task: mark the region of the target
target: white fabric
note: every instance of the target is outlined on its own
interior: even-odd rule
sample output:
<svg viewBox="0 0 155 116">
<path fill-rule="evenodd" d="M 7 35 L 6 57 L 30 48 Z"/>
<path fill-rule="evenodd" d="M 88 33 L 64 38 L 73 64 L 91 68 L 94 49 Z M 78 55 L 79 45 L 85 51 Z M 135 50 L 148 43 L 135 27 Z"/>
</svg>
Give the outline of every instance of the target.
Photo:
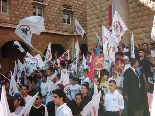
<svg viewBox="0 0 155 116">
<path fill-rule="evenodd" d="M 128 30 L 128 29 L 125 24 L 121 17 L 120 16 L 116 10 L 113 18 L 112 30 L 112 34 L 115 42 L 119 44 L 120 40 L 121 42 L 121 37 L 122 37 L 126 30 Z"/>
<path fill-rule="evenodd" d="M 31 43 L 31 38 L 33 33 L 38 34 L 36 35 L 40 35 L 41 32 L 45 29 L 44 22 L 44 18 L 40 16 L 31 16 L 29 17 L 28 17 L 24 19 L 22 19 L 18 25 L 16 27 L 15 33 L 23 40 L 32 47 L 33 47 Z"/>
<path fill-rule="evenodd" d="M 92 84 L 91 86 L 91 82 L 89 78 L 90 77 L 86 77 L 83 82 L 84 84 L 84 82 L 88 82 L 89 84 L 89 88 L 91 88 Z"/>
<path fill-rule="evenodd" d="M 113 76 L 109 78 L 108 81 L 113 80 L 117 81 L 116 82 L 116 86 L 124 88 L 123 87 L 123 77 L 119 76 L 115 79 L 113 77 Z M 118 90 L 117 88 L 117 91 L 121 94 L 122 94 L 122 90 Z"/>
<path fill-rule="evenodd" d="M 31 98 L 28 102 L 27 101 L 25 107 L 23 108 L 19 114 L 19 116 L 27 116 L 27 113 L 28 115 L 30 111 L 33 104 L 34 103 L 39 92 L 38 92 L 32 97 Z M 30 98 L 30 97 L 29 96 L 29 98 Z"/>
<path fill-rule="evenodd" d="M 41 87 L 41 90 L 42 96 L 46 96 L 48 92 L 48 82 L 44 83 L 42 81 L 41 85 L 40 89 Z"/>
<path fill-rule="evenodd" d="M 151 50 L 151 54 L 152 58 L 155 57 L 155 50 Z"/>
<path fill-rule="evenodd" d="M 80 35 L 81 35 L 82 39 L 85 32 L 82 27 L 77 20 L 76 18 L 75 20 L 75 24 L 77 33 Z"/>
<path fill-rule="evenodd" d="M 83 112 L 82 110 L 80 114 L 83 116 L 89 116 L 87 115 L 92 116 L 98 116 L 98 112 L 100 99 L 101 95 L 101 90 L 87 105 L 83 108 Z"/>
<path fill-rule="evenodd" d="M 81 86 L 77 84 L 75 85 L 71 85 L 70 83 L 70 88 L 71 98 L 74 99 L 75 99 L 75 95 L 76 93 L 80 93 L 81 89 Z"/>
<path fill-rule="evenodd" d="M 102 46 L 102 43 L 100 38 L 97 33 L 98 32 L 94 32 L 96 33 L 97 40 L 100 46 Z"/>
<path fill-rule="evenodd" d="M 47 80 L 48 83 L 50 79 L 51 80 L 56 76 L 52 74 L 50 78 L 48 75 Z"/>
<path fill-rule="evenodd" d="M 19 50 L 21 51 L 19 52 L 25 52 L 25 51 L 22 47 L 18 41 L 14 41 L 14 45 L 17 45 Z"/>
<path fill-rule="evenodd" d="M 105 100 L 104 104 L 106 111 L 120 111 L 120 109 L 124 109 L 124 102 L 123 97 L 116 89 L 114 93 L 111 93 L 109 90 L 109 92 L 105 94 Z"/>
<path fill-rule="evenodd" d="M 155 42 L 155 15 L 154 18 L 152 29 L 151 34 L 151 40 L 152 38 Z"/>
<path fill-rule="evenodd" d="M 124 72 L 129 68 L 132 66 L 130 64 L 126 64 L 124 68 Z"/>
<path fill-rule="evenodd" d="M 45 56 L 45 60 L 46 62 L 51 61 L 52 57 L 51 48 L 51 42 L 50 42 L 47 48 L 46 55 Z"/>
<path fill-rule="evenodd" d="M 18 106 L 20 107 L 16 108 L 15 113 L 17 116 L 20 112 L 24 107 L 25 106 L 23 106 Z"/>
<path fill-rule="evenodd" d="M 28 96 L 24 98 L 25 102 L 25 105 L 31 100 L 32 96 L 26 95 Z"/>
<path fill-rule="evenodd" d="M 56 81 L 55 85 L 57 86 L 57 85 L 61 83 L 61 80 L 57 80 L 59 81 Z"/>
<path fill-rule="evenodd" d="M 131 58 L 135 58 L 135 55 L 134 50 L 135 52 L 134 47 L 134 36 L 132 32 L 131 41 Z"/>
<path fill-rule="evenodd" d="M 65 104 L 67 103 L 65 103 L 60 106 L 56 108 L 56 116 L 73 116 L 72 113 L 71 109 Z"/>
</svg>

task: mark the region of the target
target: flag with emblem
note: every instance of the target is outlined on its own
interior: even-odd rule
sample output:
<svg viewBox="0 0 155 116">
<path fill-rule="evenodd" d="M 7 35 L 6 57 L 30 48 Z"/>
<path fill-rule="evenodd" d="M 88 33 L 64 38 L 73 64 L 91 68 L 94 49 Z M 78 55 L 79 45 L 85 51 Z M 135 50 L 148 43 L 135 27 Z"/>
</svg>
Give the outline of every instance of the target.
<svg viewBox="0 0 155 116">
<path fill-rule="evenodd" d="M 112 29 L 112 34 L 115 42 L 119 44 L 120 40 L 121 42 L 121 37 L 122 37 L 126 30 L 128 30 L 128 29 L 125 24 L 121 17 L 120 16 L 116 10 L 113 18 Z"/>
<path fill-rule="evenodd" d="M 25 52 L 25 51 L 22 47 L 18 41 L 14 41 L 14 45 L 17 45 L 19 50 L 21 51 L 19 52 Z"/>
<path fill-rule="evenodd" d="M 89 65 L 90 63 L 90 68 L 88 70 L 88 76 L 92 83 L 93 77 L 93 48 L 91 48 L 91 54 L 90 61 Z"/>
<path fill-rule="evenodd" d="M 155 15 L 154 18 L 152 29 L 151 34 L 151 40 L 152 38 L 155 42 Z"/>
<path fill-rule="evenodd" d="M 58 59 L 60 59 L 60 61 L 63 60 L 65 60 L 65 56 L 68 61 L 70 59 L 69 50 L 69 49 L 61 55 Z"/>
<path fill-rule="evenodd" d="M 0 105 L 0 115 L 3 116 L 10 116 L 10 111 L 7 99 L 6 95 L 5 86 L 6 85 L 2 86 L 1 98 Z"/>
<path fill-rule="evenodd" d="M 75 45 L 74 52 L 74 56 L 75 68 L 76 74 L 77 72 L 77 66 L 79 54 L 80 50 L 77 36 L 76 35 Z"/>
<path fill-rule="evenodd" d="M 134 47 L 134 36 L 132 32 L 131 41 L 131 58 L 135 58 Z"/>
<path fill-rule="evenodd" d="M 18 115 L 21 116 L 27 116 L 29 113 L 33 104 L 34 103 L 39 92 L 37 92 L 29 101 L 25 106 L 20 112 Z"/>
<path fill-rule="evenodd" d="M 24 42 L 31 46 L 32 47 L 33 47 L 31 43 L 31 38 L 33 33 L 38 34 L 36 35 L 40 35 L 41 32 L 45 29 L 44 22 L 44 18 L 40 16 L 31 16 L 26 18 L 25 18 L 21 20 L 19 24 L 17 26 L 15 32 L 23 41 L 24 39 Z"/>
<path fill-rule="evenodd" d="M 80 114 L 83 116 L 88 116 L 86 115 L 93 116 L 98 116 L 98 112 L 100 99 L 101 95 L 101 91 L 96 95 L 95 96 L 83 109 Z"/>
<path fill-rule="evenodd" d="M 50 42 L 47 48 L 46 54 L 45 57 L 46 62 L 51 61 L 52 57 L 51 48 L 51 42 Z"/>
<path fill-rule="evenodd" d="M 30 62 L 33 68 L 33 69 L 37 69 L 37 67 L 41 68 L 45 66 L 44 62 L 43 62 L 41 57 L 40 54 L 38 54 L 34 57 L 29 58 L 25 58 L 26 61 Z"/>
<path fill-rule="evenodd" d="M 69 84 L 70 86 L 69 81 L 69 75 L 68 74 L 64 74 L 64 73 L 61 69 L 61 82 L 64 86 L 64 92 L 65 92 L 67 97 L 71 100 L 70 89 L 70 87 Z"/>
<path fill-rule="evenodd" d="M 107 55 L 108 55 L 111 60 L 115 61 L 115 57 L 116 45 L 111 36 L 111 34 L 108 29 L 104 26 L 102 26 L 102 30 L 103 44 L 103 53 Z"/>
<path fill-rule="evenodd" d="M 24 66 L 20 61 L 19 59 L 17 60 L 18 64 L 18 68 L 20 72 L 22 72 L 24 68 Z"/>
<path fill-rule="evenodd" d="M 97 40 L 100 46 L 102 46 L 102 43 L 100 38 L 97 33 L 98 32 L 94 32 L 96 33 Z"/>
<path fill-rule="evenodd" d="M 19 93 L 19 91 L 17 87 L 18 87 L 14 77 L 13 76 L 11 72 L 11 78 L 10 82 L 9 93 L 11 96 L 15 94 L 15 93 Z"/>
<path fill-rule="evenodd" d="M 85 32 L 82 27 L 77 20 L 76 18 L 75 20 L 75 24 L 77 33 L 80 35 L 81 35 L 82 39 L 83 37 Z"/>
</svg>

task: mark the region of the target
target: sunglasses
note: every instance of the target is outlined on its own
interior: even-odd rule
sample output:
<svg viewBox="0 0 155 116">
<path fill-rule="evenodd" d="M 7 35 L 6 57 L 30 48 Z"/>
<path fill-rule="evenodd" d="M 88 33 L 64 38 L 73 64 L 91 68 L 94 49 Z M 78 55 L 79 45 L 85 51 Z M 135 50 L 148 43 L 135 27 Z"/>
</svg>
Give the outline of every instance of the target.
<svg viewBox="0 0 155 116">
<path fill-rule="evenodd" d="M 36 98 L 37 101 L 39 98 Z"/>
<path fill-rule="evenodd" d="M 149 59 L 153 57 L 151 57 L 146 58 Z"/>
</svg>

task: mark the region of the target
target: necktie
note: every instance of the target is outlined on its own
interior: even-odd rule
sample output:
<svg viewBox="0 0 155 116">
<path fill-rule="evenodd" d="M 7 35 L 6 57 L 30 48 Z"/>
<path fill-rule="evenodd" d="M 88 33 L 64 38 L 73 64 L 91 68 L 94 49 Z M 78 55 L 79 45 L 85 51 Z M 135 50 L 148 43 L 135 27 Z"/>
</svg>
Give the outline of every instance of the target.
<svg viewBox="0 0 155 116">
<path fill-rule="evenodd" d="M 139 76 L 137 70 L 135 70 L 136 76 L 138 77 L 139 83 L 139 88 L 142 88 L 141 82 L 139 78 Z"/>
</svg>

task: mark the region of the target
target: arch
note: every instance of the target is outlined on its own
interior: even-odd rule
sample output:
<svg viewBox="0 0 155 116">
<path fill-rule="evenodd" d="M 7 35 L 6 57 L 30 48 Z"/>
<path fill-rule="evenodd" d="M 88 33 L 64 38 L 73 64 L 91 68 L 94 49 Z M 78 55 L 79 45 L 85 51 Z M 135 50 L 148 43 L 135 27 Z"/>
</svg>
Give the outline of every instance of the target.
<svg viewBox="0 0 155 116">
<path fill-rule="evenodd" d="M 57 51 L 57 57 L 61 56 L 65 51 L 65 50 L 61 44 L 53 44 L 51 45 L 52 59 L 54 59 L 55 52 Z M 44 53 L 45 56 L 46 53 L 47 47 Z"/>
<path fill-rule="evenodd" d="M 25 53 L 21 53 L 18 49 L 18 46 L 14 45 L 13 44 L 14 41 L 8 41 L 10 42 L 6 42 L 0 49 L 0 58 L 1 64 L 5 70 L 6 71 L 8 71 L 13 70 L 14 66 L 15 59 L 17 61 L 18 58 L 21 62 L 23 62 L 23 58 L 25 55 Z M 30 52 L 26 45 L 24 43 L 19 41 L 19 42 L 25 51 L 28 52 L 26 51 Z"/>
<path fill-rule="evenodd" d="M 86 55 L 87 50 L 88 52 L 88 48 L 87 44 L 82 44 L 80 45 L 81 53 L 82 54 Z"/>
</svg>

